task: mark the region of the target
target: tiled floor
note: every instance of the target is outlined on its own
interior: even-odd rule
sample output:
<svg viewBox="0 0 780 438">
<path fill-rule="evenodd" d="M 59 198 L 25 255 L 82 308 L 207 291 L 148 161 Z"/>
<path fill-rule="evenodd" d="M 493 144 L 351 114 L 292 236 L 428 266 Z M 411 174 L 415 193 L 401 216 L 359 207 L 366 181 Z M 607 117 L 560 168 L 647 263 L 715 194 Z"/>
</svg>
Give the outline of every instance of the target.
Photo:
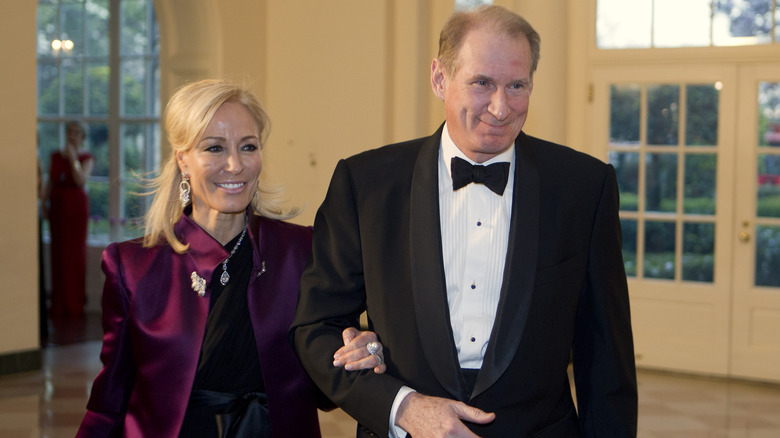
<svg viewBox="0 0 780 438">
<path fill-rule="evenodd" d="M 702 378 L 646 371 L 639 371 L 639 438 L 780 438 L 780 386 Z M 88 320 L 84 326 L 65 336 L 62 327 L 58 333 L 56 327 L 44 352 L 44 369 L 40 371 L 0 377 L 0 438 L 73 437 L 83 414 L 92 379 L 99 370 L 100 340 L 71 343 L 80 333 L 85 339 L 94 338 L 96 321 Z M 324 438 L 354 437 L 355 422 L 340 410 L 320 415 Z"/>
</svg>

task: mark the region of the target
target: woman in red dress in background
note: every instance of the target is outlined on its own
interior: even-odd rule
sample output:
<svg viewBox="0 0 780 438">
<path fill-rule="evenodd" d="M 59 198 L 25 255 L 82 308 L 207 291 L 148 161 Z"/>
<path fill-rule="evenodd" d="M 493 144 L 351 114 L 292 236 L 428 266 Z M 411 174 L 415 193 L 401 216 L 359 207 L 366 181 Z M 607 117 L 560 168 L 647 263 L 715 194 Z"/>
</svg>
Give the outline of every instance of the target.
<svg viewBox="0 0 780 438">
<path fill-rule="evenodd" d="M 85 136 L 84 128 L 76 121 L 66 123 L 66 143 L 63 150 L 52 153 L 50 160 L 48 179 L 42 199 L 43 211 L 50 224 L 51 248 L 51 298 L 50 315 L 54 318 L 62 317 L 79 318 L 83 317 L 86 298 L 86 245 L 89 211 L 89 203 L 85 185 L 94 165 L 93 155 L 81 150 Z"/>
</svg>

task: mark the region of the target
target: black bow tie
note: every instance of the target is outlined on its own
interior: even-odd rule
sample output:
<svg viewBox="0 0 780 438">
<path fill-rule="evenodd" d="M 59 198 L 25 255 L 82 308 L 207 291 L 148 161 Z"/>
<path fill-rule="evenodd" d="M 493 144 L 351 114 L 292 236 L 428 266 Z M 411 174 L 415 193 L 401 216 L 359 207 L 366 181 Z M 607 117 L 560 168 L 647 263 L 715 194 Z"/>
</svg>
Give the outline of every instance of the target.
<svg viewBox="0 0 780 438">
<path fill-rule="evenodd" d="M 458 157 L 453 157 L 451 161 L 451 171 L 453 183 L 453 190 L 457 190 L 473 182 L 483 184 L 498 195 L 503 195 L 508 178 L 509 173 L 510 163 L 506 162 L 495 163 L 487 166 L 481 165 L 473 165 L 466 161 Z"/>
</svg>

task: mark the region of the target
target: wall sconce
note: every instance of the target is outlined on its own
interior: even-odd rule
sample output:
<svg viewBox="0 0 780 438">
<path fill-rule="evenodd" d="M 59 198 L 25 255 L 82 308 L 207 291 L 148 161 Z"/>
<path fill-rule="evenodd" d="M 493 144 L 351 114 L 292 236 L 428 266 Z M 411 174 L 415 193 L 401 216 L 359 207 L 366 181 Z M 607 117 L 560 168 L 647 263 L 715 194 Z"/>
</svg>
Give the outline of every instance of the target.
<svg viewBox="0 0 780 438">
<path fill-rule="evenodd" d="M 65 54 L 70 54 L 74 46 L 74 42 L 68 39 L 62 40 L 56 39 L 52 41 L 51 45 L 55 55 L 59 54 L 61 49 Z"/>
</svg>

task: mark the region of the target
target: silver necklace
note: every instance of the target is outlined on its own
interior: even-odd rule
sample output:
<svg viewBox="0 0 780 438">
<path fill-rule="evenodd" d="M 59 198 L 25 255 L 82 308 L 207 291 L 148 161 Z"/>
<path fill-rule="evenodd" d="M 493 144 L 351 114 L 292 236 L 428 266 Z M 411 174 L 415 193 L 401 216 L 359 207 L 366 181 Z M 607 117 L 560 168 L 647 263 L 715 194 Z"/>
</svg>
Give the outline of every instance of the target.
<svg viewBox="0 0 780 438">
<path fill-rule="evenodd" d="M 228 262 L 235 253 L 241 244 L 244 237 L 247 231 L 248 225 L 245 221 L 245 226 L 240 237 L 238 241 L 227 258 L 222 262 L 222 267 L 223 271 L 220 277 L 220 283 L 224 286 L 229 282 L 230 276 L 227 271 L 227 266 Z"/>
</svg>

